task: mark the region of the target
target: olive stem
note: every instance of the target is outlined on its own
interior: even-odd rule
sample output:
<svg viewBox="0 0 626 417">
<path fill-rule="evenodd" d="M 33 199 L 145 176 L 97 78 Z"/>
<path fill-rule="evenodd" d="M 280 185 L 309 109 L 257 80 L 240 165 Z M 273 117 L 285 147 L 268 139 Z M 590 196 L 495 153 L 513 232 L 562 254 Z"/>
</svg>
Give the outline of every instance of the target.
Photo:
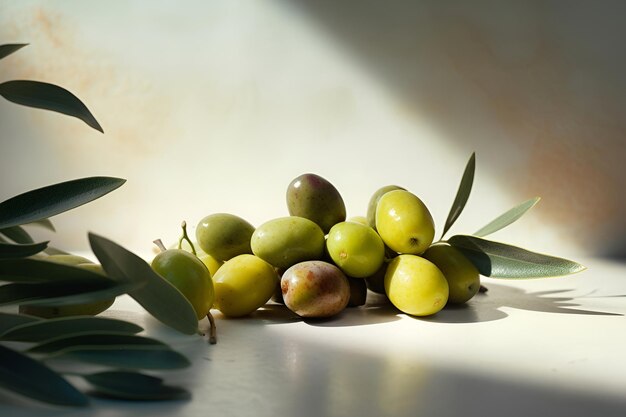
<svg viewBox="0 0 626 417">
<path fill-rule="evenodd" d="M 209 343 L 212 344 L 216 344 L 217 340 L 216 333 L 216 327 L 214 318 L 211 313 L 210 310 L 207 314 L 207 318 L 208 318 L 210 324 L 209 333 Z"/>
<path fill-rule="evenodd" d="M 157 239 L 152 242 L 163 252 L 167 250 L 167 249 L 164 245 L 161 239 Z"/>
<path fill-rule="evenodd" d="M 179 238 L 178 247 L 178 249 L 182 249 L 182 244 L 183 240 L 187 240 L 191 248 L 193 255 L 197 256 L 197 253 L 195 249 L 194 245 L 188 236 L 186 228 L 186 221 L 181 222 L 181 227 L 183 231 L 183 235 Z"/>
</svg>

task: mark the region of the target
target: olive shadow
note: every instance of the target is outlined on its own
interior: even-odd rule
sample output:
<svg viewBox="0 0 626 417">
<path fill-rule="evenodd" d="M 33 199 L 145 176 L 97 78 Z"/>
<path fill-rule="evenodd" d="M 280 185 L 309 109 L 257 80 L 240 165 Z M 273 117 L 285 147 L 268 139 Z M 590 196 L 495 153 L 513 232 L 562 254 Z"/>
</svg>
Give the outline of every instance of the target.
<svg viewBox="0 0 626 417">
<path fill-rule="evenodd" d="M 249 315 L 240 319 L 253 319 L 269 325 L 298 322 L 303 322 L 312 326 L 332 327 L 343 326 L 358 326 L 384 323 L 399 320 L 399 312 L 388 300 L 385 296 L 373 293 L 368 291 L 367 301 L 365 305 L 345 308 L 342 312 L 337 315 L 326 318 L 304 318 L 299 316 L 283 304 L 271 302 L 265 305 Z"/>
<path fill-rule="evenodd" d="M 386 296 L 378 294 L 368 290 L 365 304 L 360 306 L 348 307 L 335 317 L 325 318 L 309 318 L 302 320 L 307 324 L 312 326 L 327 327 L 343 327 L 373 325 L 395 321 L 399 320 L 401 312 L 392 305 Z"/>
<path fill-rule="evenodd" d="M 268 303 L 258 309 L 247 317 L 262 321 L 265 324 L 272 324 L 289 323 L 301 321 L 302 319 L 283 304 L 275 303 Z"/>
<path fill-rule="evenodd" d="M 392 304 L 380 305 L 367 305 L 346 308 L 344 311 L 334 318 L 322 319 L 306 319 L 302 321 L 311 326 L 326 327 L 344 327 L 374 325 L 400 320 L 400 313 Z"/>
<path fill-rule="evenodd" d="M 623 314 L 575 308 L 580 306 L 575 297 L 562 295 L 573 290 L 566 289 L 531 292 L 519 288 L 498 284 L 488 283 L 488 292 L 478 294 L 467 303 L 459 306 L 447 306 L 435 315 L 416 319 L 442 323 L 472 323 L 493 321 L 505 318 L 509 315 L 500 309 L 505 307 L 535 312 L 558 314 L 607 316 L 623 316 Z"/>
</svg>

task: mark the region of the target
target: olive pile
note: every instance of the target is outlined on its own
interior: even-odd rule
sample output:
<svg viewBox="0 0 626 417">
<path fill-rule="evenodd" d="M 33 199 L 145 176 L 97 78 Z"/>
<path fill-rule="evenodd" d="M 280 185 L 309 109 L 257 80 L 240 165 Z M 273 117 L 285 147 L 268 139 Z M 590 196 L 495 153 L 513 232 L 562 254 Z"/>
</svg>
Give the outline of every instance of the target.
<svg viewBox="0 0 626 417">
<path fill-rule="evenodd" d="M 205 286 L 206 303 L 194 302 L 199 317 L 207 313 L 201 309 L 211 305 L 229 318 L 248 315 L 272 299 L 284 303 L 290 310 L 303 317 L 330 317 L 347 307 L 365 304 L 367 290 L 386 295 L 399 310 L 415 316 L 431 315 L 442 309 L 447 303 L 464 303 L 477 293 L 480 285 L 479 274 L 475 267 L 453 247 L 439 243 L 433 245 L 434 223 L 430 213 L 422 201 L 409 191 L 397 186 L 383 187 L 372 196 L 366 217 L 357 217 L 346 220 L 346 207 L 338 190 L 327 180 L 315 174 L 303 174 L 289 184 L 286 195 L 289 216 L 272 219 L 256 228 L 245 220 L 232 214 L 218 213 L 207 216 L 198 223 L 196 230 L 198 257 L 208 269 L 212 278 Z M 185 291 L 187 296 L 198 296 L 197 291 Z"/>
</svg>

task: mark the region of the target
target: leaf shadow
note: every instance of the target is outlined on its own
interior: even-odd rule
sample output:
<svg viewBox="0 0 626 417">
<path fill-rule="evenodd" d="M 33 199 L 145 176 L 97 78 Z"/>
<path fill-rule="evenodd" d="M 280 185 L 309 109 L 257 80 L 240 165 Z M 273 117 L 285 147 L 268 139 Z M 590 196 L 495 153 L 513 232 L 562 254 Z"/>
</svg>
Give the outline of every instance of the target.
<svg viewBox="0 0 626 417">
<path fill-rule="evenodd" d="M 562 295 L 573 290 L 566 289 L 531 292 L 519 288 L 491 283 L 488 286 L 489 292 L 482 294 L 478 294 L 466 304 L 458 306 L 448 306 L 438 313 L 432 316 L 418 319 L 441 323 L 473 323 L 499 320 L 507 317 L 508 313 L 502 310 L 503 307 L 542 313 L 578 315 L 615 316 L 623 316 L 623 314 L 583 309 L 577 309 L 581 304 L 576 301 L 577 297 Z"/>
</svg>

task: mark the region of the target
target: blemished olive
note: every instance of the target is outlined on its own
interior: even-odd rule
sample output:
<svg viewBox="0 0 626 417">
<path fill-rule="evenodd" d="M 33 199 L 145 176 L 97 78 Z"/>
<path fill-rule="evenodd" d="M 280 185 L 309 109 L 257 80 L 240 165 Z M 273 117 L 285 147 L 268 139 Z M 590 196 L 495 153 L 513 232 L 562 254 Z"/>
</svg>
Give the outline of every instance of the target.
<svg viewBox="0 0 626 417">
<path fill-rule="evenodd" d="M 333 316 L 341 312 L 348 304 L 350 297 L 350 286 L 347 278 L 339 268 L 329 263 L 322 261 L 306 261 L 294 265 L 285 271 L 281 279 L 281 288 L 285 305 L 292 311 L 302 317 L 315 318 L 320 318 Z"/>
</svg>

